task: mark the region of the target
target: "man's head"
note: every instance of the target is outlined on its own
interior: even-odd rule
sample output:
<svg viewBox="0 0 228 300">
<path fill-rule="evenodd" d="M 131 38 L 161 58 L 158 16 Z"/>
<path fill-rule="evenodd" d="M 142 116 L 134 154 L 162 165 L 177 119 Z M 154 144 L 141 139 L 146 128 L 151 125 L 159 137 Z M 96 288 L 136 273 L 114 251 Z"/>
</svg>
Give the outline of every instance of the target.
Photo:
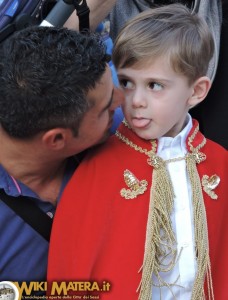
<svg viewBox="0 0 228 300">
<path fill-rule="evenodd" d="M 113 53 L 113 62 L 117 68 L 130 67 L 136 64 L 142 64 L 147 65 L 152 62 L 161 57 L 166 57 L 169 61 L 173 69 L 178 73 L 186 76 L 191 83 L 201 76 L 206 75 L 210 59 L 212 58 L 214 47 L 213 37 L 205 21 L 196 14 L 192 12 L 182 4 L 173 4 L 153 9 L 149 9 L 139 14 L 127 23 L 120 33 L 115 43 Z"/>
<path fill-rule="evenodd" d="M 82 143 L 76 152 L 83 150 L 104 139 L 111 125 L 113 111 L 116 105 L 112 101 L 116 92 L 113 86 L 104 46 L 97 35 L 91 33 L 83 34 L 63 28 L 37 27 L 31 27 L 15 34 L 6 41 L 0 48 L 0 122 L 3 129 L 10 137 L 22 140 L 30 139 L 46 132 L 46 141 L 61 140 L 66 132 L 75 138 L 76 143 Z M 84 141 L 88 136 L 92 138 Z"/>
</svg>

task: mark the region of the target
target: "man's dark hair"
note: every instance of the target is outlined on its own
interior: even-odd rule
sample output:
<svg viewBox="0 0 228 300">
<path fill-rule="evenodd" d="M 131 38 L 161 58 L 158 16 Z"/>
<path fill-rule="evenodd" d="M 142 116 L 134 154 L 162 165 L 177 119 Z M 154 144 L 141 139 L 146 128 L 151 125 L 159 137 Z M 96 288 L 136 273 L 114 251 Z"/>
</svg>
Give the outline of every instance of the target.
<svg viewBox="0 0 228 300">
<path fill-rule="evenodd" d="M 82 34 L 65 28 L 37 27 L 31 27 L 16 33 L 2 44 L 0 50 L 0 123 L 4 130 L 11 136 L 17 138 L 28 138 L 33 136 L 42 131 L 58 127 L 67 128 L 72 128 L 76 135 L 83 116 L 92 104 L 86 102 L 86 96 L 89 90 L 93 89 L 105 72 L 107 57 L 105 53 L 105 48 L 98 35 L 91 33 Z"/>
</svg>

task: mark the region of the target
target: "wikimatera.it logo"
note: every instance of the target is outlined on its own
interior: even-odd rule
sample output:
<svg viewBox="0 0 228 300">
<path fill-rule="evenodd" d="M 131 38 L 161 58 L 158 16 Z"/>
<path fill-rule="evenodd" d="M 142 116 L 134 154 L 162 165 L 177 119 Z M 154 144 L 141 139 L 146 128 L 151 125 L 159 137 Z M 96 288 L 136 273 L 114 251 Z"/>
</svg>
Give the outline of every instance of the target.
<svg viewBox="0 0 228 300">
<path fill-rule="evenodd" d="M 2 281 L 0 284 L 0 300 L 10 300 L 33 299 L 82 299 L 100 299 L 100 293 L 109 292 L 111 288 L 111 284 L 106 281 L 99 282 L 93 281 L 94 282 L 84 281 L 60 282 L 22 282 L 18 282 Z"/>
</svg>

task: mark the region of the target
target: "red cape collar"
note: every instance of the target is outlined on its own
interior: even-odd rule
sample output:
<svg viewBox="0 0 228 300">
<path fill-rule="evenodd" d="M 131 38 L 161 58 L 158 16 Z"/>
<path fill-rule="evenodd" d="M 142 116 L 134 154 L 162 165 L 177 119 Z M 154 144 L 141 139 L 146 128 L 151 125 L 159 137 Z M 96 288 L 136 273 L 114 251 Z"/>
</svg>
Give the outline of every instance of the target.
<svg viewBox="0 0 228 300">
<path fill-rule="evenodd" d="M 206 143 L 206 140 L 204 136 L 199 130 L 199 124 L 197 120 L 193 119 L 193 126 L 188 135 L 186 142 L 186 147 L 188 152 L 192 153 L 196 152 L 198 149 L 202 149 Z M 151 145 L 153 141 L 151 140 L 146 140 L 142 139 L 135 134 L 129 126 L 125 120 L 124 120 L 118 129 L 118 131 L 132 142 L 137 145 L 149 151 L 151 150 Z M 157 140 L 155 140 L 155 141 L 157 145 Z"/>
</svg>

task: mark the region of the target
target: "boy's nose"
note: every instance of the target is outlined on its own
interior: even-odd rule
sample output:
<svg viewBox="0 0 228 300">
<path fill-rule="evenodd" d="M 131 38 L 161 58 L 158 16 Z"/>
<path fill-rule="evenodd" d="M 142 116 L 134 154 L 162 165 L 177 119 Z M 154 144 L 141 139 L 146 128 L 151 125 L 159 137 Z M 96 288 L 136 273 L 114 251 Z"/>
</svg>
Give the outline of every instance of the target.
<svg viewBox="0 0 228 300">
<path fill-rule="evenodd" d="M 144 107 L 146 107 L 147 103 L 145 98 L 143 94 L 144 93 L 137 89 L 135 89 L 131 95 L 132 99 L 131 98 L 132 102 L 132 106 L 135 108 Z"/>
</svg>

